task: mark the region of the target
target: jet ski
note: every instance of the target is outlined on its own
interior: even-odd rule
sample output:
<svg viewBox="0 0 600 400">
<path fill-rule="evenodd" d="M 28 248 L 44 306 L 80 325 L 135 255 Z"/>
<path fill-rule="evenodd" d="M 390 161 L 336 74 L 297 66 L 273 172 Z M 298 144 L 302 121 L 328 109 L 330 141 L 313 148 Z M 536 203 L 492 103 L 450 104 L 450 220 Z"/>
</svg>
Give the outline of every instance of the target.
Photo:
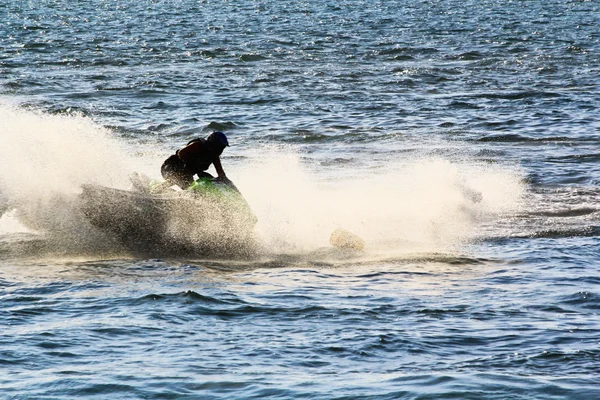
<svg viewBox="0 0 600 400">
<path fill-rule="evenodd" d="M 214 178 L 201 177 L 192 183 L 186 190 L 158 189 L 161 185 L 151 181 L 145 177 L 135 174 L 132 178 L 133 187 L 129 190 L 125 190 L 95 185 L 82 185 L 82 191 L 79 196 L 80 208 L 87 219 L 97 228 L 106 234 L 115 238 L 127 248 L 133 251 L 176 254 L 189 253 L 200 253 L 204 255 L 232 254 L 244 254 L 251 250 L 254 244 L 253 231 L 257 218 L 240 192 L 231 181 Z"/>
</svg>

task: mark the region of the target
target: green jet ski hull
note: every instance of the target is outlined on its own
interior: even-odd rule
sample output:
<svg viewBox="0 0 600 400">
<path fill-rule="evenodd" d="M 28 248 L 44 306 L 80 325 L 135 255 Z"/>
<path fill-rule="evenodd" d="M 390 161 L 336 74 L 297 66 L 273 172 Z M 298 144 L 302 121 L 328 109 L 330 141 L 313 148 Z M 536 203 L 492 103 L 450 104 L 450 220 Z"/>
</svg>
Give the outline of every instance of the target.
<svg viewBox="0 0 600 400">
<path fill-rule="evenodd" d="M 228 255 L 245 254 L 252 250 L 254 244 L 253 229 L 257 220 L 245 200 L 234 185 L 205 178 L 199 178 L 188 190 L 182 191 L 169 190 L 158 194 L 153 194 L 149 185 L 146 190 L 124 190 L 94 185 L 82 185 L 82 192 L 79 197 L 81 210 L 88 220 L 98 229 L 115 238 L 131 251 L 171 254 L 196 253 L 204 255 Z"/>
</svg>

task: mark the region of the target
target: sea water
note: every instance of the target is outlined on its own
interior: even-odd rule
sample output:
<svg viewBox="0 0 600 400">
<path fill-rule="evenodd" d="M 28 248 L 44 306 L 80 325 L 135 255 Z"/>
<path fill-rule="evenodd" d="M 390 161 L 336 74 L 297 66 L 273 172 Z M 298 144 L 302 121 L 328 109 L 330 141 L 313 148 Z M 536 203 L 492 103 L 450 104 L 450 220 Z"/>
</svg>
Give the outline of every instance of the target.
<svg viewBox="0 0 600 400">
<path fill-rule="evenodd" d="M 374 1 L 173 0 L 169 1 L 6 1 L 0 2 L 0 389 L 1 399 L 236 399 L 259 398 L 298 399 L 600 399 L 600 204 L 600 95 L 600 3 L 595 0 L 506 1 L 406 0 Z M 256 213 L 258 249 L 246 257 L 134 254 L 88 222 L 76 207 L 83 183 L 128 189 L 134 171 L 159 180 L 162 161 L 192 138 L 204 137 L 214 130 L 225 131 L 231 144 L 222 155 L 223 168 Z M 328 239 L 339 228 L 364 240 L 364 251 L 333 248 Z"/>
</svg>

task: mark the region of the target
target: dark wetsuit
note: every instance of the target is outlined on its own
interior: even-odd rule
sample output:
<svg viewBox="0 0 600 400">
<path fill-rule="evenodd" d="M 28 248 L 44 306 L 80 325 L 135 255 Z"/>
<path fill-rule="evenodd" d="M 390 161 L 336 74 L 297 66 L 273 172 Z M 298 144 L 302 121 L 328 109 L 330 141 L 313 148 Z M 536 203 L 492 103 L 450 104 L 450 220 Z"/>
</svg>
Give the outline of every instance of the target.
<svg viewBox="0 0 600 400">
<path fill-rule="evenodd" d="M 214 149 L 208 145 L 205 139 L 196 139 L 188 143 L 188 145 L 171 156 L 166 160 L 161 167 L 161 174 L 165 180 L 173 182 L 183 189 L 185 189 L 195 181 L 193 177 L 196 173 L 200 177 L 204 176 L 212 178 L 212 175 L 205 172 L 215 160 L 218 160 L 219 154 L 215 154 Z"/>
</svg>

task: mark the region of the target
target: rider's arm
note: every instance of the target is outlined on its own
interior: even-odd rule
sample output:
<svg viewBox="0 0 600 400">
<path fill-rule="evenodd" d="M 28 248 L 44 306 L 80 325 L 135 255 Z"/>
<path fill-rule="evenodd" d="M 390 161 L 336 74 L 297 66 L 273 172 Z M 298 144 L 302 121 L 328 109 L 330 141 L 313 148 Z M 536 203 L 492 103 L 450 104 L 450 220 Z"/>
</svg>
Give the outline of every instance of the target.
<svg viewBox="0 0 600 400">
<path fill-rule="evenodd" d="M 218 156 L 214 159 L 213 164 L 214 166 L 219 178 L 227 178 L 225 173 L 222 167 L 219 156 Z"/>
</svg>

